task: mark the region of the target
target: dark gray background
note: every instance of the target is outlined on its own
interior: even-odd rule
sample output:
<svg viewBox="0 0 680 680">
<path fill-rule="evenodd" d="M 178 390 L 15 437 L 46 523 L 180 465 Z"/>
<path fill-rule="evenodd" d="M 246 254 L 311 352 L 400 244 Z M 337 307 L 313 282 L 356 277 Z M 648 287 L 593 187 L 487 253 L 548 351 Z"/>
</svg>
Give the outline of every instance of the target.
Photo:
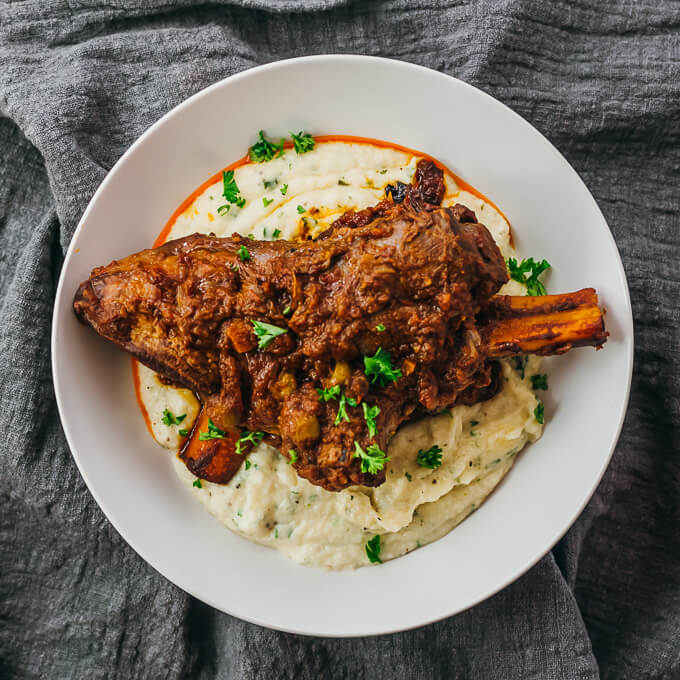
<svg viewBox="0 0 680 680">
<path fill-rule="evenodd" d="M 678 184 L 680 180 L 680 4 L 668 0 L 445 2 L 242 1 L 226 4 L 158 1 L 0 1 L 0 416 L 0 448 L 0 677 L 99 678 L 454 678 L 680 678 L 679 448 L 680 384 Z M 77 473 L 60 428 L 52 390 L 49 362 L 50 313 L 63 254 L 81 214 L 99 183 L 128 145 L 165 112 L 201 88 L 239 70 L 281 58 L 325 52 L 365 53 L 404 59 L 454 75 L 485 90 L 523 115 L 561 150 L 588 184 L 611 226 L 625 264 L 636 318 L 636 360 L 630 407 L 617 452 L 592 502 L 558 547 L 518 582 L 471 611 L 417 631 L 379 638 L 350 640 L 308 639 L 266 630 L 228 617 L 186 596 L 140 560 L 105 520 Z"/>
</svg>

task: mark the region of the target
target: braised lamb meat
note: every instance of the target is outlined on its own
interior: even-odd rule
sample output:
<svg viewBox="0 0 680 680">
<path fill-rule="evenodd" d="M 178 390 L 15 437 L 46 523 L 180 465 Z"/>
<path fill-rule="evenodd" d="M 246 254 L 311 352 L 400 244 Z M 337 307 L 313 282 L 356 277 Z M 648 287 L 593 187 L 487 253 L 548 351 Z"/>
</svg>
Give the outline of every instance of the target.
<svg viewBox="0 0 680 680">
<path fill-rule="evenodd" d="M 74 310 L 81 320 L 169 380 L 198 392 L 205 407 L 180 456 L 194 474 L 210 481 L 227 483 L 257 436 L 234 449 L 243 432 L 266 433 L 291 461 L 300 476 L 333 491 L 354 484 L 377 485 L 384 481 L 384 467 L 372 468 L 358 452 L 384 451 L 399 424 L 416 415 L 436 412 L 458 403 L 472 403 L 494 395 L 499 374 L 493 357 L 525 351 L 523 342 L 534 339 L 531 351 L 556 354 L 576 344 L 601 344 L 606 339 L 595 293 L 565 303 L 567 296 L 533 309 L 494 296 L 507 278 L 504 260 L 488 231 L 465 206 L 438 207 L 444 192 L 440 169 L 421 160 L 413 184 L 400 191 L 398 204 L 391 197 L 367 210 L 345 214 L 315 242 L 255 241 L 235 235 L 228 239 L 195 234 L 96 268 L 75 294 Z M 527 336 L 514 343 L 503 333 L 509 321 Z M 576 310 L 560 334 L 556 330 L 566 309 Z M 217 437 L 206 441 L 197 436 L 212 427 Z M 387 374 L 371 371 L 371 361 L 388 367 Z M 375 428 L 369 427 L 365 410 L 374 412 Z M 538 336 L 526 328 L 545 321 Z"/>
</svg>

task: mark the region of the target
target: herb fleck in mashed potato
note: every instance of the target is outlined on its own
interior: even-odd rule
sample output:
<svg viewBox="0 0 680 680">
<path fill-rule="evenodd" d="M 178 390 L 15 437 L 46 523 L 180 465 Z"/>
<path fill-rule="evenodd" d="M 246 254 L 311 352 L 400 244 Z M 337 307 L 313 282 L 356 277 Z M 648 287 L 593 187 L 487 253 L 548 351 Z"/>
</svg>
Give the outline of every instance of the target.
<svg viewBox="0 0 680 680">
<path fill-rule="evenodd" d="M 332 493 L 299 477 L 277 450 L 261 443 L 226 486 L 203 481 L 200 488 L 193 485 L 196 479 L 178 458 L 173 458 L 177 474 L 192 494 L 225 526 L 255 542 L 274 547 L 301 564 L 334 569 L 352 568 L 369 564 L 364 545 L 375 535 L 381 534 L 381 560 L 392 559 L 443 536 L 480 505 L 511 467 L 519 450 L 539 437 L 543 429 L 533 414 L 538 402 L 529 384 L 529 376 L 538 371 L 538 359 L 532 356 L 520 374 L 510 362 L 502 362 L 503 387 L 493 399 L 469 407 L 464 405 L 401 427 L 389 444 L 386 482 L 377 488 L 355 487 Z M 280 159 L 237 167 L 234 176 L 246 204 L 240 209 L 233 205 L 224 215 L 217 211 L 223 203 L 221 181 L 207 188 L 173 224 L 169 240 L 202 231 L 224 237 L 236 232 L 259 239 L 314 237 L 348 209 L 362 209 L 383 199 L 385 186 L 396 181 L 410 182 L 419 158 L 397 150 L 359 143 L 324 142 L 301 156 L 288 149 Z M 157 442 L 176 453 L 180 443 L 177 427 L 163 423 L 163 409 L 188 416 L 181 425 L 189 429 L 200 408 L 192 392 L 163 385 L 152 371 L 139 364 L 140 394 Z M 474 194 L 461 190 L 447 174 L 444 206 L 459 202 L 473 209 L 495 238 L 505 258 L 511 254 L 509 225 L 499 212 Z M 421 468 L 416 455 L 436 445 L 442 449 L 440 468 Z M 523 294 L 519 284 L 510 281 L 501 292 Z"/>
</svg>

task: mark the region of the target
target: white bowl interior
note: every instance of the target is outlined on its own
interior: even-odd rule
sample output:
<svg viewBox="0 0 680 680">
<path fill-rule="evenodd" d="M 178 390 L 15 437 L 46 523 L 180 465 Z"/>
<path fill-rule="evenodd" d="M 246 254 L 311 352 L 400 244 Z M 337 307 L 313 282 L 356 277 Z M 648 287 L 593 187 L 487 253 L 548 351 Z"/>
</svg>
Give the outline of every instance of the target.
<svg viewBox="0 0 680 680">
<path fill-rule="evenodd" d="M 632 363 L 632 320 L 626 283 L 618 253 L 603 216 L 585 186 L 563 157 L 531 126 L 491 97 L 455 79 L 410 64 L 366 57 L 333 56 L 298 59 L 257 68 L 221 82 L 191 98 L 152 127 L 113 168 L 88 207 L 67 254 L 57 295 L 53 328 L 53 366 L 58 405 L 71 450 L 90 490 L 114 526 L 138 553 L 175 584 L 218 609 L 270 627 L 316 635 L 366 635 L 415 627 L 460 611 L 479 602 L 519 576 L 549 550 L 573 522 L 595 489 L 615 445 L 627 403 Z M 302 128 L 315 134 L 342 133 L 386 139 L 434 155 L 494 201 L 511 220 L 519 253 L 550 260 L 549 291 L 565 292 L 593 285 L 606 307 L 610 338 L 602 351 L 582 349 L 549 361 L 550 391 L 546 398 L 546 428 L 543 438 L 524 452 L 509 475 L 478 512 L 441 540 L 380 567 L 333 573 L 301 567 L 269 549 L 256 546 L 225 529 L 188 495 L 173 475 L 168 454 L 149 438 L 135 400 L 128 358 L 78 323 L 71 309 L 73 293 L 93 267 L 149 246 L 173 211 L 201 182 L 243 154 L 259 128 L 275 135 Z"/>
</svg>

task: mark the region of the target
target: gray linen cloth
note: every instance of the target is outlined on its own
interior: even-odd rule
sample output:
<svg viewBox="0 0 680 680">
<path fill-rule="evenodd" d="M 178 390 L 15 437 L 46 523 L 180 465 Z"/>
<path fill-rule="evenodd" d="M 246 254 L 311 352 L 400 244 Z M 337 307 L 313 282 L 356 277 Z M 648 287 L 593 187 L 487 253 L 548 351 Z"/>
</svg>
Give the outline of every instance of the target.
<svg viewBox="0 0 680 680">
<path fill-rule="evenodd" d="M 158 0 L 0 1 L 0 432 L 0 494 L 0 677 L 7 678 L 468 678 L 680 678 L 680 354 L 678 186 L 680 182 L 680 4 L 669 0 L 548 2 L 533 0 L 350 3 L 339 0 L 236 0 L 226 3 Z M 201 88 L 245 68 L 286 57 L 327 52 L 369 53 L 412 61 L 458 77 L 489 92 L 528 119 L 562 151 L 588 184 L 611 226 L 626 267 L 636 319 L 636 363 L 630 408 L 616 454 L 592 502 L 557 547 L 525 576 L 488 601 L 456 617 L 404 634 L 355 640 L 312 639 L 267 630 L 229 617 L 187 596 L 143 562 L 108 524 L 76 470 L 60 427 L 51 382 L 49 359 L 50 314 L 63 254 L 92 193 L 129 144 L 164 113 Z"/>
</svg>

